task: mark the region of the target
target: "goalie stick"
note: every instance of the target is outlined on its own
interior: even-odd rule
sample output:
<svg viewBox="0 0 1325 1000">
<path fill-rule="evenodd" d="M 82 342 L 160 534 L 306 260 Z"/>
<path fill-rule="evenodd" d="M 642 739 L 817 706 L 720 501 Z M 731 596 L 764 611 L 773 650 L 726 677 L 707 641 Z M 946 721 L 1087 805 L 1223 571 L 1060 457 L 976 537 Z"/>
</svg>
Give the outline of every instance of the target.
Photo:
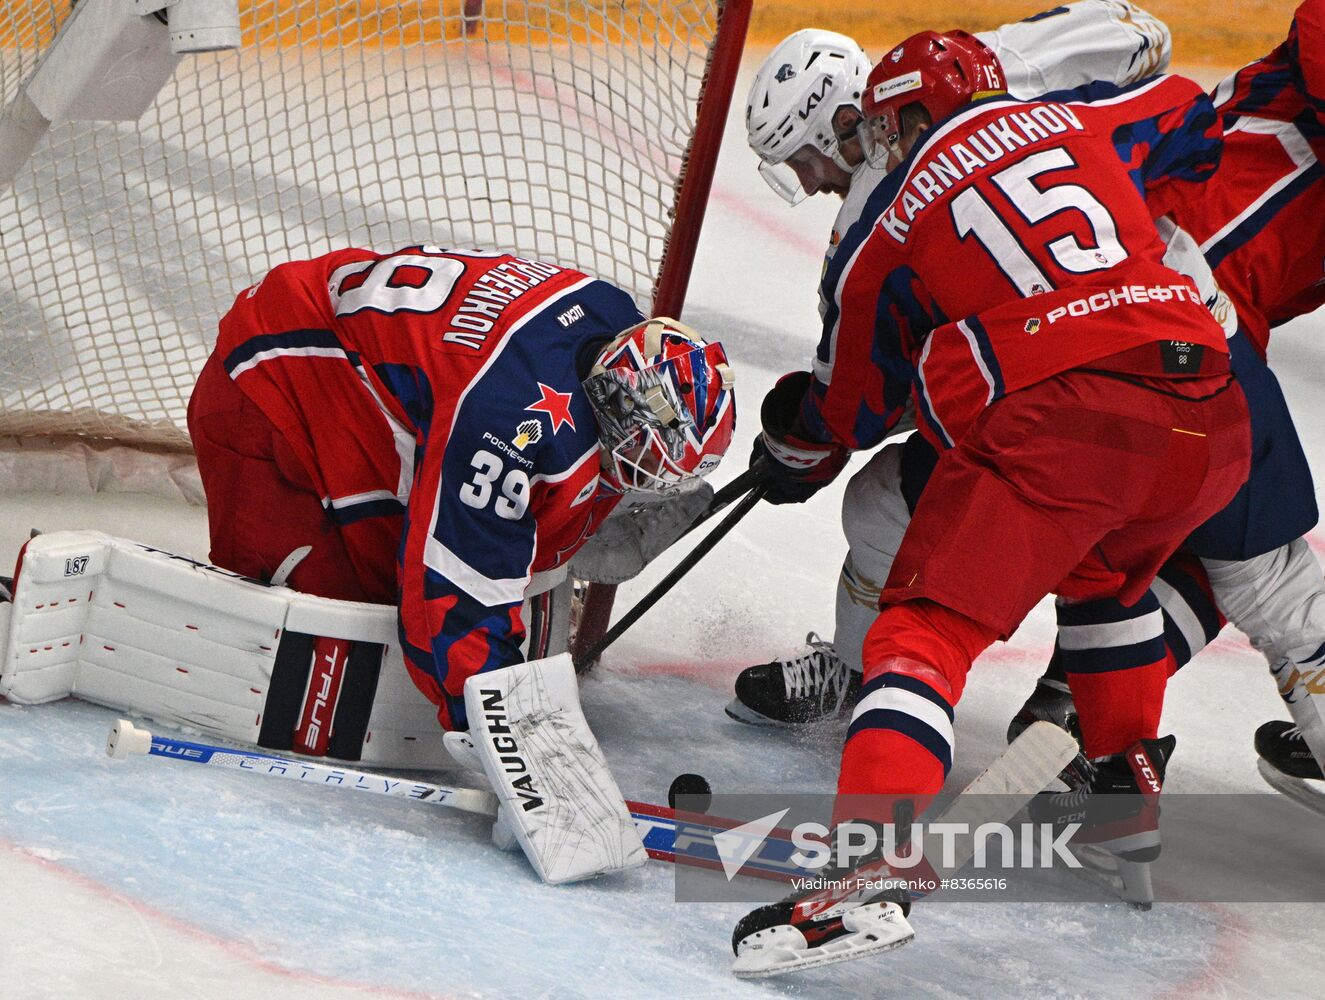
<svg viewBox="0 0 1325 1000">
<path fill-rule="evenodd" d="M 486 790 L 419 781 L 324 764 L 311 760 L 173 738 L 138 727 L 121 718 L 109 731 L 106 746 L 107 755 L 119 761 L 135 755 L 150 755 L 168 760 L 242 771 L 250 774 L 347 789 L 465 811 L 496 818 L 497 796 Z M 627 801 L 630 810 L 650 858 L 674 862 L 678 827 L 683 827 L 689 839 L 685 850 L 701 852 L 687 858 L 688 862 L 721 869 L 711 836 L 701 832 L 708 827 L 690 822 L 678 823 L 674 809 L 660 805 Z M 782 878 L 775 866 L 764 865 L 766 877 Z M 715 822 L 710 831 L 717 832 L 739 824 Z M 702 857 L 702 845 L 707 841 L 713 857 Z"/>
<path fill-rule="evenodd" d="M 765 492 L 763 481 L 757 481 L 722 521 L 714 528 L 653 588 L 642 598 L 594 644 L 584 652 L 575 654 L 574 663 L 577 674 L 586 671 L 598 660 L 602 653 L 676 585 L 762 498 Z M 717 512 L 712 508 L 698 518 L 692 528 Z"/>
<path fill-rule="evenodd" d="M 496 796 L 485 790 L 423 782 L 328 765 L 309 760 L 177 739 L 148 731 L 121 718 L 109 732 L 106 750 L 115 760 L 141 755 L 243 771 L 251 774 L 343 788 L 491 816 L 496 816 Z M 1048 723 L 1033 723 L 964 790 L 964 794 L 939 817 L 940 822 L 971 821 L 967 794 L 1000 795 L 1005 808 L 1012 804 L 1005 796 L 1020 795 L 1022 804 L 1057 776 L 1060 756 L 1072 748 L 1062 741 L 1063 731 Z M 678 812 L 667 806 L 628 800 L 627 804 L 650 858 L 722 871 L 724 866 L 716 836 L 745 822 Z M 740 868 L 745 875 L 780 881 L 811 874 L 790 860 L 799 850 L 786 831 L 774 829 Z M 1014 810 L 1001 818 L 1011 819 Z"/>
<path fill-rule="evenodd" d="M 592 667 L 603 651 L 672 587 L 731 528 L 725 520 L 709 537 L 700 542 L 681 564 L 661 583 L 632 608 L 610 632 L 606 629 L 617 588 L 616 584 L 590 584 L 579 626 L 572 641 L 572 650 L 577 672 L 583 672 Z M 707 508 L 696 517 L 677 540 L 684 537 L 737 501 L 763 486 L 768 475 L 768 460 L 762 455 L 743 472 L 715 493 Z M 735 513 L 728 519 L 733 525 L 754 503 L 749 501 L 739 514 Z"/>
</svg>

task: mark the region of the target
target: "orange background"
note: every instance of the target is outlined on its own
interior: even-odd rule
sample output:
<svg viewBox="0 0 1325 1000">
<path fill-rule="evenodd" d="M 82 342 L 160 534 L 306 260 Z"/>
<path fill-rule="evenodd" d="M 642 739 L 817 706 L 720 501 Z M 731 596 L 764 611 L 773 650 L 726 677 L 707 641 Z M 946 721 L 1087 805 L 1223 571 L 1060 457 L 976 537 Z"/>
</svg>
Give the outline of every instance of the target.
<svg viewBox="0 0 1325 1000">
<path fill-rule="evenodd" d="M 1042 10 L 1045 0 L 755 0 L 749 39 L 752 47 L 768 47 L 792 31 L 805 27 L 828 27 L 856 37 L 869 52 L 878 51 L 923 28 L 983 30 Z M 246 44 L 258 37 L 263 43 L 339 45 L 372 38 L 392 42 L 459 40 L 466 33 L 460 0 L 241 0 Z M 1150 0 L 1141 5 L 1167 22 L 1174 36 L 1174 63 L 1181 65 L 1237 66 L 1266 53 L 1284 38 L 1297 0 Z M 508 21 L 521 25 L 520 31 L 502 30 L 491 20 L 483 25 L 486 35 L 520 41 L 526 33 L 542 37 L 547 31 L 593 39 L 623 34 L 633 37 L 652 32 L 651 5 L 643 0 L 485 0 L 492 13 L 503 9 Z M 30 7 L 6 8 L 7 17 L 0 14 L 0 47 L 40 45 L 48 41 L 53 16 L 62 19 L 69 9 L 63 0 L 31 0 Z M 702 16 L 696 7 L 684 8 L 693 19 Z"/>
<path fill-rule="evenodd" d="M 983 30 L 1014 21 L 1052 5 L 1048 0 L 855 0 L 754 0 L 750 37 L 751 45 L 771 45 L 799 27 L 824 27 L 852 35 L 872 54 L 919 30 L 958 28 Z M 1267 53 L 1285 38 L 1297 0 L 1132 0 L 1167 23 L 1174 38 L 1174 64 L 1187 65 L 1238 66 Z"/>
</svg>

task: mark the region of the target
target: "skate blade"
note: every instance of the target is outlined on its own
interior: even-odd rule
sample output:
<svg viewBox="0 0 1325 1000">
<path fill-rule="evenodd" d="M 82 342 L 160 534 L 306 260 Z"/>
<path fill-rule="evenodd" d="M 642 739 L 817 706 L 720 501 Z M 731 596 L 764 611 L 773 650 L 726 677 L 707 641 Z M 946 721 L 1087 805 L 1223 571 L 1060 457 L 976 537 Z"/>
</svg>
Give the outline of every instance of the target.
<svg viewBox="0 0 1325 1000">
<path fill-rule="evenodd" d="M 1319 815 L 1325 815 L 1325 784 L 1319 781 L 1294 777 L 1285 774 L 1263 759 L 1258 759 L 1257 764 L 1258 770 L 1265 781 L 1273 788 L 1304 807 Z"/>
<path fill-rule="evenodd" d="M 1149 910 L 1154 902 L 1153 886 L 1151 878 L 1151 863 L 1126 860 L 1092 845 L 1079 845 L 1072 851 L 1083 866 L 1082 874 L 1094 881 L 1099 881 L 1122 901 L 1140 910 Z"/>
<path fill-rule="evenodd" d="M 724 709 L 725 713 L 729 718 L 747 725 L 770 728 L 789 729 L 803 728 L 807 726 L 815 725 L 817 723 L 802 723 L 788 722 L 771 718 L 748 707 L 737 699 L 732 699 Z"/>
<path fill-rule="evenodd" d="M 824 965 L 838 963 L 897 949 L 914 939 L 914 930 L 900 911 L 864 919 L 861 929 L 816 947 L 800 949 L 788 946 L 775 946 L 753 949 L 737 956 L 732 966 L 732 973 L 739 979 L 763 979 Z"/>
</svg>

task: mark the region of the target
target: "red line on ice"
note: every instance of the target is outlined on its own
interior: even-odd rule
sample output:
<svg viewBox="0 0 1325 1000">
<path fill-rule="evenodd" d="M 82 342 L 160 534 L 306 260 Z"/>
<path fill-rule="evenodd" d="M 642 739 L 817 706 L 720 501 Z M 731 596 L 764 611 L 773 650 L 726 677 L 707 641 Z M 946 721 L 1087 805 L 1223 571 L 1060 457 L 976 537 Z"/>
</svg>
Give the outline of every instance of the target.
<svg viewBox="0 0 1325 1000">
<path fill-rule="evenodd" d="M 1215 938 L 1210 944 L 1201 970 L 1182 982 L 1157 995 L 1155 1000 L 1186 1000 L 1193 997 L 1222 995 L 1232 978 L 1234 971 L 1242 961 L 1251 931 L 1246 921 L 1229 906 L 1215 903 L 1195 904 L 1214 915 L 1216 926 Z"/>
<path fill-rule="evenodd" d="M 219 937 L 157 909 L 140 900 L 132 898 L 88 876 L 37 855 L 21 845 L 0 838 L 0 849 L 12 856 L 56 876 L 115 905 L 126 907 L 140 916 L 150 919 L 175 932 L 215 948 L 263 972 L 287 979 L 319 986 L 356 990 L 372 996 L 405 1000 L 451 1000 L 445 995 L 405 990 L 335 978 L 311 972 L 287 968 L 264 958 L 238 942 Z"/>
</svg>

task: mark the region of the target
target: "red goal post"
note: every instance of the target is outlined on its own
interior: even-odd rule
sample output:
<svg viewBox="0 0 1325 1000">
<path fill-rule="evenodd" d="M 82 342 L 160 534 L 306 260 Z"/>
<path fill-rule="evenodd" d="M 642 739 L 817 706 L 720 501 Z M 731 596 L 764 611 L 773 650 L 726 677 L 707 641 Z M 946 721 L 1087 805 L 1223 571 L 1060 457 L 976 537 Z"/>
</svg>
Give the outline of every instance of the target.
<svg viewBox="0 0 1325 1000">
<path fill-rule="evenodd" d="M 752 0 L 725 0 L 700 102 L 695 133 L 685 159 L 688 166 L 679 181 L 675 220 L 667 245 L 653 300 L 652 313 L 680 319 L 726 120 L 748 28 Z M 590 584 L 585 591 L 573 640 L 573 653 L 578 657 L 589 651 L 607 632 L 617 587 L 609 584 Z"/>
</svg>

